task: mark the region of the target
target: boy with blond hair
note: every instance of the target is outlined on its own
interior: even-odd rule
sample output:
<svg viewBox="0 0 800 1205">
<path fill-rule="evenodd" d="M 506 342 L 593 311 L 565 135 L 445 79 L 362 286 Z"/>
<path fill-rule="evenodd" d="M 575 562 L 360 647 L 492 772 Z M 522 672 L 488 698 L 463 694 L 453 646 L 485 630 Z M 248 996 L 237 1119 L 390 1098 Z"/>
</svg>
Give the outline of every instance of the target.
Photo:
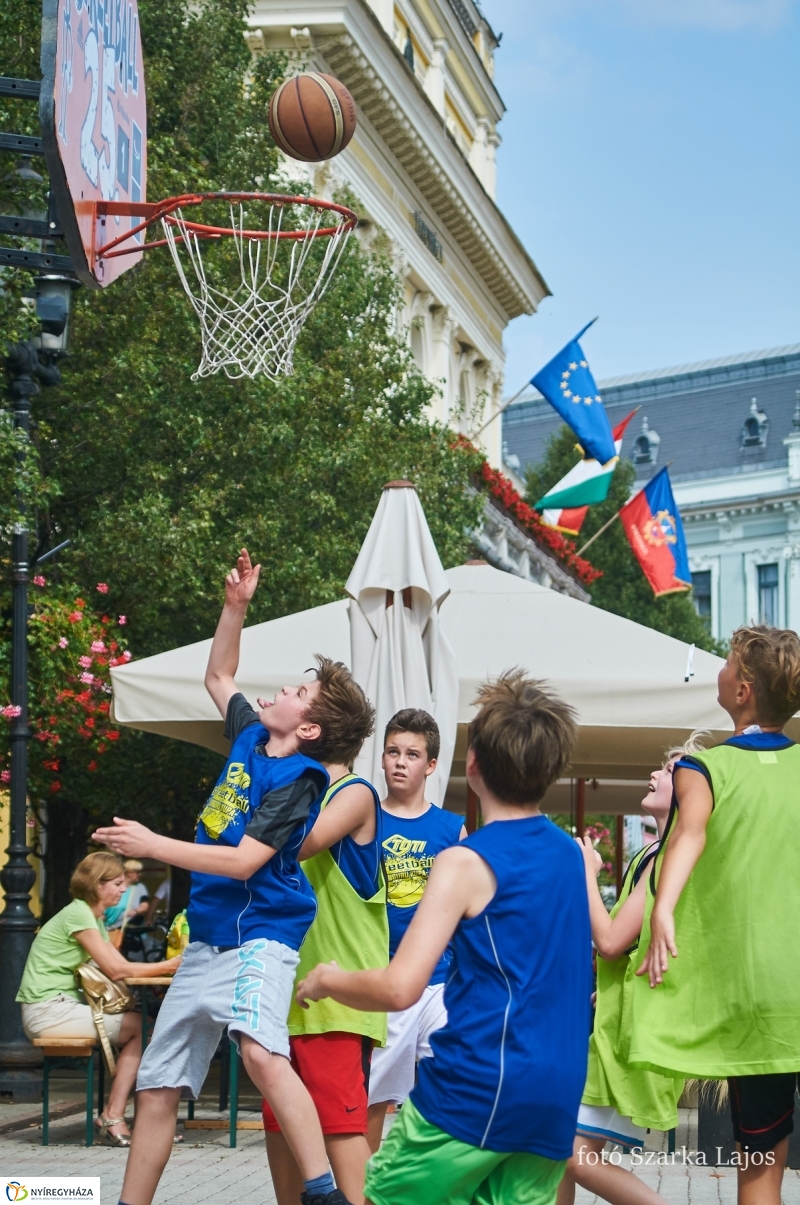
<svg viewBox="0 0 800 1205">
<path fill-rule="evenodd" d="M 444 950 L 453 942 L 453 964 L 445 990 L 448 1023 L 432 1036 L 433 1057 L 420 1060 L 417 1084 L 379 1153 L 369 1163 L 365 1194 L 372 1205 L 552 1205 L 572 1144 L 585 1076 L 591 988 L 591 951 L 585 871 L 577 844 L 539 812 L 538 802 L 568 766 L 576 734 L 574 712 L 542 686 L 514 670 L 480 689 L 467 758 L 467 779 L 481 800 L 484 826 L 437 857 L 415 915 L 387 969 L 346 973 L 334 964 L 318 965 L 298 987 L 299 1001 L 333 998 L 354 1008 L 394 1011 L 410 1007 L 421 997 Z"/>
<path fill-rule="evenodd" d="M 736 631 L 718 681 L 718 701 L 734 721 L 734 736 L 714 748 L 682 758 L 675 767 L 675 806 L 659 866 L 655 901 L 646 913 L 640 948 L 644 951 L 634 996 L 630 1063 L 668 1073 L 728 1081 L 734 1134 L 738 1147 L 738 1205 L 779 1205 L 800 1062 L 800 947 L 797 932 L 800 899 L 800 748 L 782 730 L 800 707 L 800 639 L 795 632 L 755 624 Z"/>
</svg>

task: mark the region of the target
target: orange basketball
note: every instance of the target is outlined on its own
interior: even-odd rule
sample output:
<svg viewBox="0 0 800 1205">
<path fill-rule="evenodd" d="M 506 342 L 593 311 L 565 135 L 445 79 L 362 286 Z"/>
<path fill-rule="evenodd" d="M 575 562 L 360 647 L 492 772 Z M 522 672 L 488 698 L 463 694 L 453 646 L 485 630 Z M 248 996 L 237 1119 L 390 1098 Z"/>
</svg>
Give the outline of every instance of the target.
<svg viewBox="0 0 800 1205">
<path fill-rule="evenodd" d="M 335 78 L 326 74 L 307 72 L 288 79 L 275 92 L 270 100 L 268 116 L 270 130 L 277 146 L 292 158 L 307 162 L 318 162 L 332 158 L 347 146 L 353 135 L 356 125 L 355 103 L 347 88 Z"/>
</svg>

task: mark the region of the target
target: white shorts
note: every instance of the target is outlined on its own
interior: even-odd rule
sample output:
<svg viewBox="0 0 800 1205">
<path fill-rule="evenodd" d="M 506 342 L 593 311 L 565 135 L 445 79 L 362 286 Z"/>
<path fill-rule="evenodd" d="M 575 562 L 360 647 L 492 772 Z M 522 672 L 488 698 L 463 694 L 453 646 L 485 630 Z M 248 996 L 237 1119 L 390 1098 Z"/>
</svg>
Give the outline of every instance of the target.
<svg viewBox="0 0 800 1205">
<path fill-rule="evenodd" d="M 603 1106 L 587 1105 L 582 1103 L 579 1108 L 576 1134 L 585 1137 L 602 1138 L 621 1147 L 626 1151 L 637 1150 L 643 1147 L 647 1129 L 635 1125 L 630 1118 L 621 1116 L 612 1106 Z"/>
<path fill-rule="evenodd" d="M 21 1005 L 23 1028 L 28 1039 L 48 1037 L 73 1038 L 98 1038 L 97 1031 L 88 1005 L 62 993 L 46 1001 Z M 120 1014 L 104 1014 L 104 1024 L 110 1043 L 119 1046 L 119 1037 L 124 1015 Z"/>
<path fill-rule="evenodd" d="M 137 1090 L 181 1087 L 183 1099 L 198 1099 L 212 1058 L 226 1026 L 231 1039 L 244 1033 L 272 1053 L 291 1057 L 287 1022 L 299 954 L 278 941 L 257 938 L 237 948 L 221 950 L 201 942 L 190 943 L 185 950 L 182 963 L 160 1009 L 151 1041 L 144 1053 L 137 1077 Z"/>
<path fill-rule="evenodd" d="M 407 1099 L 415 1084 L 417 1060 L 431 1055 L 430 1036 L 447 1023 L 447 1013 L 443 1001 L 444 983 L 427 986 L 419 1001 L 406 1010 L 388 1013 L 387 1040 L 385 1047 L 373 1049 L 370 1073 L 369 1104 L 388 1103 L 400 1104 Z"/>
</svg>

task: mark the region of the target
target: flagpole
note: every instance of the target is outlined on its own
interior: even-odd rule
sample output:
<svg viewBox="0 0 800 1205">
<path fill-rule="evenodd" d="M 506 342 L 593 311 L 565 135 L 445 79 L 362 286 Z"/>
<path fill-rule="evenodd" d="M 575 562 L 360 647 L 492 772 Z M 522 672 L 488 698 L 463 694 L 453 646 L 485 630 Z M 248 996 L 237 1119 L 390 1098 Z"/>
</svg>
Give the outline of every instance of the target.
<svg viewBox="0 0 800 1205">
<path fill-rule="evenodd" d="M 589 546 L 601 535 L 605 532 L 620 515 L 622 510 L 634 500 L 647 486 L 644 486 L 635 494 L 588 540 L 575 555 L 582 555 Z M 673 463 L 670 459 L 659 472 L 666 470 Z"/>
<path fill-rule="evenodd" d="M 531 381 L 526 381 L 513 397 L 506 402 L 475 432 L 470 437 L 471 440 L 476 440 L 489 425 L 524 393 Z"/>
<path fill-rule="evenodd" d="M 589 546 L 601 535 L 608 529 L 619 516 L 622 508 L 619 509 L 582 547 L 575 555 L 582 555 Z"/>
</svg>

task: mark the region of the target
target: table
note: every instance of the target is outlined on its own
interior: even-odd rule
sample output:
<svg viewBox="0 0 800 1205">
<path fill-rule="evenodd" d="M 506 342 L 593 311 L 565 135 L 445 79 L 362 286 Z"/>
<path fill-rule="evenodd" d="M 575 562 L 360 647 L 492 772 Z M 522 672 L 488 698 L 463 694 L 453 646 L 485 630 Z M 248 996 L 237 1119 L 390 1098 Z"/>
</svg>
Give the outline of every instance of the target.
<svg viewBox="0 0 800 1205">
<path fill-rule="evenodd" d="M 146 1048 L 148 1041 L 148 1014 L 146 988 L 150 986 L 170 986 L 175 976 L 160 975 L 162 976 L 134 976 L 123 979 L 127 986 L 140 988 L 139 996 L 142 1018 L 142 1052 Z"/>
</svg>

